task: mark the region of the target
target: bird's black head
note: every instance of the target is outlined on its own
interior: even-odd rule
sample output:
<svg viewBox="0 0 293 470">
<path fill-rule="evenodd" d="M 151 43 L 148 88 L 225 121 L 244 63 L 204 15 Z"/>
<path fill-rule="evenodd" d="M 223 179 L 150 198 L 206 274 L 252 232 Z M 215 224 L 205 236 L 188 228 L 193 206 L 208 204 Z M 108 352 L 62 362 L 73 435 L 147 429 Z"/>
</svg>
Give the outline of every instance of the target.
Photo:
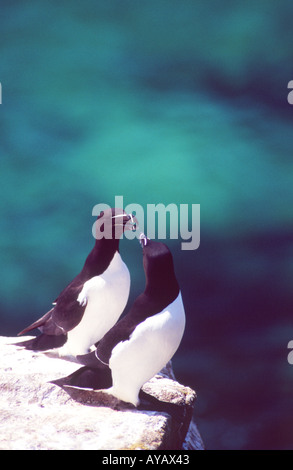
<svg viewBox="0 0 293 470">
<path fill-rule="evenodd" d="M 138 223 L 137 219 L 131 214 L 127 214 L 123 209 L 117 208 L 112 208 L 101 212 L 97 218 L 95 229 L 96 229 L 96 240 L 99 240 L 103 238 L 108 239 L 114 239 L 119 240 L 122 235 L 127 229 L 133 231 L 137 229 Z"/>
<path fill-rule="evenodd" d="M 170 292 L 179 293 L 179 286 L 175 275 L 173 259 L 172 255 L 168 247 L 164 243 L 148 239 L 144 234 L 141 234 L 140 241 L 143 251 L 143 263 L 146 279 L 146 287 L 145 292 L 158 296 L 162 296 L 164 292 Z"/>
</svg>

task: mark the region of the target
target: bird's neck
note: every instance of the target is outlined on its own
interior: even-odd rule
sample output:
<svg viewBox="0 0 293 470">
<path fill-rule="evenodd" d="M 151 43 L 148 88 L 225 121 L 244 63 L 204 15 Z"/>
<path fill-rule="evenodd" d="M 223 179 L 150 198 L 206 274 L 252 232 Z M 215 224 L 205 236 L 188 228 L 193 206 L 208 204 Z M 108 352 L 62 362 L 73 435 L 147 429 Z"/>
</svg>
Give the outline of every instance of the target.
<svg viewBox="0 0 293 470">
<path fill-rule="evenodd" d="M 154 280 L 153 278 L 151 282 L 146 282 L 145 290 L 145 294 L 149 297 L 166 304 L 171 303 L 178 296 L 179 292 L 179 286 L 177 281 L 175 277 L 174 278 L 170 277 L 170 279 L 158 279 Z"/>
<path fill-rule="evenodd" d="M 119 239 L 106 239 L 104 238 L 100 240 L 96 240 L 95 246 L 90 253 L 87 258 L 84 266 L 82 272 L 86 277 L 91 276 L 96 276 L 101 274 L 107 269 L 111 262 L 116 252 L 119 252 Z"/>
</svg>

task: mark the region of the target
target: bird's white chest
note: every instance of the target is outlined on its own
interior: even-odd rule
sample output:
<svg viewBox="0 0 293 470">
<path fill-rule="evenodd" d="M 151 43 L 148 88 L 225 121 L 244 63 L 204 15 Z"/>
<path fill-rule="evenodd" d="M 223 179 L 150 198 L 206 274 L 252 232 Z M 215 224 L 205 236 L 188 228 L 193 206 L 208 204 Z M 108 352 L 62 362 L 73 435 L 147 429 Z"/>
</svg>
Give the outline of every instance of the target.
<svg viewBox="0 0 293 470">
<path fill-rule="evenodd" d="M 130 336 L 129 340 L 118 343 L 113 349 L 109 364 L 112 371 L 113 385 L 111 392 L 120 399 L 131 402 L 136 406 L 138 402 L 138 393 L 141 386 L 148 380 L 161 370 L 172 357 L 176 351 L 179 345 L 183 335 L 185 326 L 185 312 L 180 292 L 178 297 L 168 306 L 161 312 L 148 318 L 138 325 Z"/>
<path fill-rule="evenodd" d="M 117 251 L 110 264 L 103 274 L 94 277 L 85 282 L 84 286 L 77 299 L 81 305 L 87 305 L 86 311 L 92 305 L 94 308 L 98 305 L 99 307 L 104 304 L 103 299 L 107 301 L 110 294 L 112 298 L 111 304 L 116 302 L 120 304 L 122 299 L 127 295 L 128 296 L 130 285 L 130 277 L 128 269 Z"/>
<path fill-rule="evenodd" d="M 94 277 L 85 282 L 84 286 L 77 299 L 80 304 L 85 306 L 84 314 L 79 324 L 72 330 L 68 332 L 68 337 L 65 349 L 74 355 L 87 353 L 90 347 L 102 338 L 109 329 L 115 324 L 125 308 L 128 299 L 130 287 L 130 277 L 128 269 L 117 251 L 109 266 L 103 274 Z"/>
<path fill-rule="evenodd" d="M 174 354 L 181 340 L 185 326 L 185 313 L 181 295 L 180 292 L 177 298 L 161 312 L 149 317 L 136 327 L 130 338 L 130 343 L 136 344 L 138 347 L 144 343 L 146 354 L 149 354 L 149 350 L 158 348 L 161 352 L 161 356 Z"/>
</svg>

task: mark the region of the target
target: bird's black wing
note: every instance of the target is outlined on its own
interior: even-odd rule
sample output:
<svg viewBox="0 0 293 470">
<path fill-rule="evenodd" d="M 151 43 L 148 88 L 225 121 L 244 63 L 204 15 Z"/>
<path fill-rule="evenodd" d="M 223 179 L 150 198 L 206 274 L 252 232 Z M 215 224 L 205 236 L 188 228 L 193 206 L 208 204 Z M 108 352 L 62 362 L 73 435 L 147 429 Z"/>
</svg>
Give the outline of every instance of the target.
<svg viewBox="0 0 293 470">
<path fill-rule="evenodd" d="M 83 284 L 76 285 L 70 284 L 58 297 L 57 302 L 53 310 L 51 318 L 52 323 L 62 330 L 63 333 L 66 333 L 71 330 L 78 325 L 82 318 L 86 307 L 86 304 L 81 305 L 77 299 L 79 294 L 83 288 Z M 48 331 L 44 327 L 42 331 L 50 335 L 51 325 L 48 325 Z"/>
<path fill-rule="evenodd" d="M 54 308 L 53 308 L 50 310 L 38 320 L 31 324 L 20 332 L 19 331 L 18 336 L 22 335 L 32 330 L 37 328 L 41 328 L 45 323 L 50 321 Z"/>
<path fill-rule="evenodd" d="M 70 284 L 58 297 L 56 305 L 43 316 L 20 332 L 18 336 L 22 335 L 37 328 L 43 333 L 47 335 L 63 335 L 72 329 L 81 321 L 86 305 L 81 305 L 77 300 L 78 295 L 82 289 L 83 285 L 74 286 L 74 284 Z"/>
</svg>

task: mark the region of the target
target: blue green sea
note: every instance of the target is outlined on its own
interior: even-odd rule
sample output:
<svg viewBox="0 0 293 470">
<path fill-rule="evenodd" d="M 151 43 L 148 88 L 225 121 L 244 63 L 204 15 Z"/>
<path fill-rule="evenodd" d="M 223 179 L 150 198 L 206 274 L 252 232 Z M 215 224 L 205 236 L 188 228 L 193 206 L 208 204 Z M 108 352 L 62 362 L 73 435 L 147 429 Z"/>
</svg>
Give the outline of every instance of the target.
<svg viewBox="0 0 293 470">
<path fill-rule="evenodd" d="M 98 203 L 114 204 L 115 196 L 123 196 L 124 204 L 136 203 L 146 209 L 148 204 L 200 204 L 200 247 L 192 251 L 181 251 L 181 241 L 167 238 L 166 242 L 172 251 L 185 305 L 187 325 L 183 341 L 173 360 L 176 378 L 196 390 L 198 396 L 194 415 L 207 449 L 293 449 L 293 366 L 288 363 L 288 343 L 293 337 L 293 108 L 288 102 L 288 82 L 293 79 L 292 1 L 259 0 L 255 2 L 223 0 L 91 0 L 63 2 L 55 0 L 0 0 L 0 82 L 2 86 L 0 110 L 0 335 L 12 336 L 45 313 L 62 288 L 78 273 L 94 242 L 92 234 L 93 208 Z M 121 253 L 131 272 L 132 282 L 129 304 L 144 287 L 141 251 L 138 241 L 121 240 Z"/>
</svg>

